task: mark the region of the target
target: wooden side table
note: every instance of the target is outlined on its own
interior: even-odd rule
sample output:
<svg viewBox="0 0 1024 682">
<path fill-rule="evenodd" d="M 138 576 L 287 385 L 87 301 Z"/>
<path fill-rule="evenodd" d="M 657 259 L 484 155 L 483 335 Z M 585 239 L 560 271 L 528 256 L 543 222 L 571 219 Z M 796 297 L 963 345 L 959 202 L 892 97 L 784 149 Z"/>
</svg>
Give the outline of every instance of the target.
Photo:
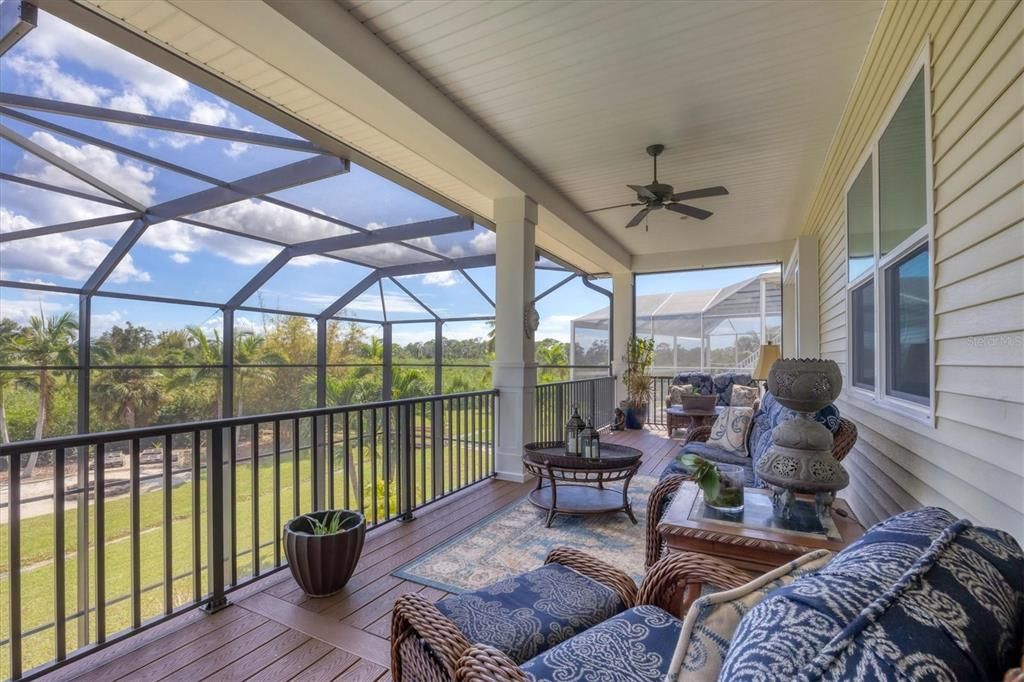
<svg viewBox="0 0 1024 682">
<path fill-rule="evenodd" d="M 744 570 L 762 574 L 812 550 L 823 549 L 838 552 L 863 534 L 863 529 L 856 520 L 845 501 L 837 500 L 832 509 L 832 524 L 817 530 L 806 518 L 791 525 L 802 528 L 784 527 L 771 515 L 771 495 L 767 489 L 745 488 L 745 508 L 741 515 L 724 514 L 705 508 L 701 491 L 695 483 L 686 480 L 680 487 L 657 528 L 664 539 L 668 551 L 690 551 L 716 557 Z"/>
</svg>

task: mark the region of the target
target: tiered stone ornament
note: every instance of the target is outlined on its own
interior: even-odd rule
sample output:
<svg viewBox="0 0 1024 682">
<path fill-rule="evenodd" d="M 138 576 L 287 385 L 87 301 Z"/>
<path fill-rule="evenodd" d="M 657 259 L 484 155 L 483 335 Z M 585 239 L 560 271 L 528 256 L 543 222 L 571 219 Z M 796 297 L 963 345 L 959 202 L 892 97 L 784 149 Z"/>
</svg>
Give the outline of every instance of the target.
<svg viewBox="0 0 1024 682">
<path fill-rule="evenodd" d="M 778 402 L 796 412 L 796 416 L 779 424 L 772 433 L 773 444 L 757 463 L 757 475 L 772 488 L 774 513 L 783 520 L 791 517 L 795 493 L 815 494 L 815 512 L 823 519 L 828 516 L 837 491 L 849 485 L 849 477 L 842 465 L 832 454 L 833 436 L 829 429 L 814 419 L 815 413 L 836 400 L 842 388 L 842 375 L 835 361 L 815 359 L 780 359 L 773 364 L 768 379 L 768 388 Z"/>
</svg>

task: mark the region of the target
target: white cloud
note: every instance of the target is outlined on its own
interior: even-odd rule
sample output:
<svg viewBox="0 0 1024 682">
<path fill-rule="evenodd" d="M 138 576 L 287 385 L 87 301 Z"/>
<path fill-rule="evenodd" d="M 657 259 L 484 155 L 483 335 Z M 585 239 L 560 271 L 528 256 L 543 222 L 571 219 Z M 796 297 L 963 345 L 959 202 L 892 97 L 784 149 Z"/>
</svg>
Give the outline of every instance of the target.
<svg viewBox="0 0 1024 682">
<path fill-rule="evenodd" d="M 345 234 L 345 229 L 332 223 L 279 206 L 254 199 L 248 199 L 242 201 L 202 212 L 194 216 L 196 219 L 229 229 L 251 234 L 255 234 L 289 242 L 298 242 Z"/>
<path fill-rule="evenodd" d="M 192 226 L 176 221 L 168 221 L 149 226 L 139 241 L 143 245 L 173 252 L 178 255 L 203 252 L 212 253 L 241 265 L 263 265 L 280 252 L 281 247 L 274 245 L 238 237 L 221 232 Z"/>
<path fill-rule="evenodd" d="M 112 327 L 125 320 L 124 311 L 114 310 L 107 313 L 92 314 L 91 319 L 91 330 L 93 334 L 100 335 L 110 330 Z"/>
<path fill-rule="evenodd" d="M 477 254 L 487 254 L 494 253 L 496 248 L 496 233 L 489 230 L 486 230 L 475 235 L 469 244 Z"/>
<path fill-rule="evenodd" d="M 190 262 L 190 258 L 183 253 L 177 252 L 171 253 L 170 259 L 174 262 L 180 264 L 185 264 Z"/>
<path fill-rule="evenodd" d="M 17 54 L 5 58 L 6 65 L 14 72 L 33 83 L 33 92 L 35 96 L 92 106 L 98 106 L 112 93 L 109 89 L 85 82 L 62 71 L 55 59 L 30 57 L 23 54 Z"/>
<path fill-rule="evenodd" d="M 125 92 L 109 99 L 107 103 L 107 107 L 120 111 L 141 114 L 147 114 L 151 113 L 144 98 L 137 93 L 131 92 Z M 116 132 L 126 137 L 133 137 L 140 133 L 140 129 L 134 126 L 114 123 L 107 123 L 108 126 Z"/>
<path fill-rule="evenodd" d="M 578 315 L 571 315 L 562 314 L 558 315 L 545 315 L 541 317 L 540 323 L 535 335 L 535 339 L 553 338 L 562 342 L 569 342 L 570 338 L 570 322 L 578 317 Z"/>
<path fill-rule="evenodd" d="M 421 313 L 428 315 L 419 304 L 406 295 L 390 294 L 385 294 L 384 303 L 388 313 Z M 379 292 L 363 293 L 348 305 L 344 310 L 365 311 L 380 313 L 381 308 L 381 301 Z"/>
<path fill-rule="evenodd" d="M 40 295 L 35 298 L 24 298 L 14 299 L 7 297 L 0 298 L 0 318 L 9 318 L 20 324 L 26 324 L 32 316 L 45 316 L 58 315 L 71 309 L 67 305 L 54 301 L 46 300 Z"/>
<path fill-rule="evenodd" d="M 152 108 L 158 111 L 165 110 L 173 104 L 186 100 L 191 93 L 188 82 L 87 32 L 48 14 L 39 13 L 39 30 L 31 32 L 21 44 L 27 59 L 47 62 L 72 61 L 77 62 L 92 70 L 108 74 L 119 82 L 124 92 L 134 93 L 145 99 Z M 59 99 L 68 99 L 67 95 L 58 95 Z M 53 73 L 60 73 L 62 69 L 54 68 Z"/>
<path fill-rule="evenodd" d="M 94 238 L 72 237 L 74 233 L 46 235 L 34 238 L 9 242 L 3 246 L 3 265 L 5 269 L 22 270 L 47 275 L 54 275 L 71 279 L 87 279 L 110 251 L 110 245 Z M 131 281 L 150 281 L 149 274 L 136 268 L 129 253 L 121 262 L 110 278 L 112 282 Z M 0 207 L 0 232 L 13 231 L 9 226 L 17 226 L 23 229 L 36 225 L 23 216 L 13 214 L 5 208 Z"/>
<path fill-rule="evenodd" d="M 37 131 L 30 136 L 32 141 L 80 169 L 110 185 L 144 205 L 151 205 L 156 192 L 152 185 L 155 175 L 153 169 L 130 160 L 120 161 L 114 152 L 92 145 L 85 144 L 78 146 L 62 141 L 48 133 Z M 32 155 L 26 153 L 17 166 L 31 178 L 54 184 L 67 184 L 68 174 Z M 83 218 L 104 214 L 109 210 L 95 203 L 94 213 Z M 93 193 L 98 191 L 75 179 L 78 187 Z M 82 219 L 63 215 L 55 218 L 54 222 Z"/>
<path fill-rule="evenodd" d="M 429 273 L 423 276 L 421 282 L 425 285 L 430 285 L 444 287 L 448 287 L 456 285 L 458 281 L 450 271 L 439 272 Z"/>
</svg>

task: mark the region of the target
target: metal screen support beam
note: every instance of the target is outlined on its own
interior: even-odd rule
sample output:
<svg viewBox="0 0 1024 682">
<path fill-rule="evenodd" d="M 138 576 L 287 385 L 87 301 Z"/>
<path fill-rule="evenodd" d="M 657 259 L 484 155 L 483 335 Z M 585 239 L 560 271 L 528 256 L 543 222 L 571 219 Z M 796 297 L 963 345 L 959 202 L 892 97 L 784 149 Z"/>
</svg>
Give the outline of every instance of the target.
<svg viewBox="0 0 1024 682">
<path fill-rule="evenodd" d="M 613 330 L 614 328 L 614 315 L 613 292 L 597 285 L 592 282 L 590 277 L 586 276 L 581 276 L 581 283 L 588 288 L 607 297 L 608 301 L 609 318 L 608 333 L 609 365 L 614 362 L 615 355 Z M 571 343 L 575 344 L 575 339 L 571 339 Z"/>
<path fill-rule="evenodd" d="M 459 268 L 459 271 L 484 299 L 494 308 L 496 304 L 494 301 L 463 268 Z"/>
<path fill-rule="evenodd" d="M 82 288 L 85 293 L 90 294 L 96 291 L 114 271 L 122 260 L 142 235 L 147 227 L 145 219 L 140 218 L 133 221 L 124 233 L 107 254 L 93 273 L 85 283 Z"/>
<path fill-rule="evenodd" d="M 440 319 L 438 315 L 427 305 L 394 277 L 387 278 L 399 288 L 433 317 L 436 319 Z"/>
<path fill-rule="evenodd" d="M 249 131 L 238 130 L 216 126 L 123 111 L 9 93 L 0 93 L 0 103 L 20 108 L 141 127 L 156 129 L 230 141 L 318 154 L 327 153 L 324 149 L 304 139 L 290 138 Z"/>
<path fill-rule="evenodd" d="M 201 212 L 256 196 L 275 192 L 349 172 L 349 164 L 346 160 L 331 156 L 316 156 L 247 177 L 228 183 L 229 187 L 213 187 L 150 207 L 146 212 L 150 222 L 154 224 Z"/>
<path fill-rule="evenodd" d="M 221 400 L 222 417 L 234 416 L 234 310 L 230 308 L 224 308 L 223 313 L 222 342 L 222 358 L 223 366 Z"/>
<path fill-rule="evenodd" d="M 227 187 L 215 187 L 161 203 L 145 209 L 145 216 L 134 221 L 125 233 L 116 243 L 83 287 L 85 293 L 93 293 L 104 283 L 131 248 L 142 235 L 148 225 L 171 220 L 239 201 L 258 195 L 281 190 L 347 172 L 350 166 L 347 161 L 336 157 L 318 156 L 243 178 L 232 183 Z M 3 128 L 0 124 L 0 134 Z"/>
<path fill-rule="evenodd" d="M 122 213 L 52 225 L 9 232 L 0 234 L 0 243 L 8 242 L 53 234 L 62 233 L 137 219 L 142 216 L 138 211 L 130 213 Z"/>
<path fill-rule="evenodd" d="M 317 366 L 316 385 L 316 403 L 317 407 L 326 407 L 326 370 L 328 349 L 327 345 L 328 337 L 328 319 L 317 319 L 317 343 L 316 362 Z"/>
<path fill-rule="evenodd" d="M 339 250 L 392 243 L 403 240 L 443 235 L 473 230 L 473 222 L 468 218 L 456 217 L 427 221 L 366 232 L 341 235 L 298 243 L 286 247 L 255 275 L 229 300 L 227 305 L 235 307 L 242 305 L 293 258 Z"/>
<path fill-rule="evenodd" d="M 68 173 L 85 183 L 118 200 L 130 207 L 141 211 L 145 208 L 141 203 L 132 198 L 46 149 L 40 145 L 24 137 L 6 126 L 0 123 L 0 138 L 6 139 L 21 148 Z"/>
<path fill-rule="evenodd" d="M 568 276 L 538 295 L 534 297 L 533 302 L 534 304 L 563 286 L 573 279 L 578 276 L 574 273 L 573 273 Z"/>
<path fill-rule="evenodd" d="M 121 202 L 111 198 L 91 194 L 58 186 L 32 179 L 6 173 L 0 171 L 0 180 L 3 180 L 74 197 L 89 201 L 121 208 L 131 208 Z"/>
<path fill-rule="evenodd" d="M 377 282 L 379 291 L 379 295 L 382 308 L 382 316 L 384 321 L 388 322 L 387 310 L 383 288 L 382 281 L 379 277 Z"/>
<path fill-rule="evenodd" d="M 392 399 L 393 378 L 392 375 L 392 323 L 386 322 L 382 325 L 383 331 L 383 371 L 382 394 L 382 400 L 387 401 Z"/>
<path fill-rule="evenodd" d="M 82 434 L 89 432 L 91 356 L 91 299 L 89 295 L 81 294 L 79 298 L 78 360 L 79 368 L 77 374 L 78 407 L 77 412 L 77 433 Z M 89 485 L 88 448 L 80 447 L 77 451 L 77 482 L 80 492 L 77 507 L 77 549 L 79 557 L 87 557 L 89 552 Z M 89 599 L 90 586 L 89 561 L 77 561 L 77 610 L 82 615 L 78 620 L 78 641 L 80 648 L 89 642 Z M 104 462 L 96 461 L 96 468 L 104 466 Z"/>
<path fill-rule="evenodd" d="M 379 279 L 379 275 L 376 271 L 366 276 L 344 294 L 321 313 L 319 319 L 326 319 L 334 316 L 363 293 Z"/>
<path fill-rule="evenodd" d="M 434 389 L 435 395 L 441 395 L 443 388 L 442 376 L 443 368 L 443 321 L 439 319 L 435 323 L 434 348 L 434 368 L 435 372 Z"/>
</svg>

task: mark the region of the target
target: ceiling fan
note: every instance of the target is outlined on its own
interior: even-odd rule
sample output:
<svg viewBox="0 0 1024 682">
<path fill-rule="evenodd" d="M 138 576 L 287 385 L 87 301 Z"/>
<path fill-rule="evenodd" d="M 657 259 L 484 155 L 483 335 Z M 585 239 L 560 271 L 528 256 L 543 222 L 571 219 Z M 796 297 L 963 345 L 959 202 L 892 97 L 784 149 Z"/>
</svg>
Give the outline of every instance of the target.
<svg viewBox="0 0 1024 682">
<path fill-rule="evenodd" d="M 712 212 L 679 202 L 686 200 L 728 195 L 726 187 L 718 186 L 676 193 L 671 185 L 659 183 L 657 179 L 657 158 L 665 149 L 664 145 L 657 144 L 646 147 L 646 151 L 653 158 L 654 180 L 646 186 L 626 185 L 638 195 L 636 202 L 615 205 L 586 211 L 590 213 L 618 208 L 642 206 L 643 207 L 624 227 L 629 228 L 639 225 L 652 211 L 666 209 L 682 215 L 683 219 L 687 216 L 702 220 L 712 216 Z"/>
</svg>

